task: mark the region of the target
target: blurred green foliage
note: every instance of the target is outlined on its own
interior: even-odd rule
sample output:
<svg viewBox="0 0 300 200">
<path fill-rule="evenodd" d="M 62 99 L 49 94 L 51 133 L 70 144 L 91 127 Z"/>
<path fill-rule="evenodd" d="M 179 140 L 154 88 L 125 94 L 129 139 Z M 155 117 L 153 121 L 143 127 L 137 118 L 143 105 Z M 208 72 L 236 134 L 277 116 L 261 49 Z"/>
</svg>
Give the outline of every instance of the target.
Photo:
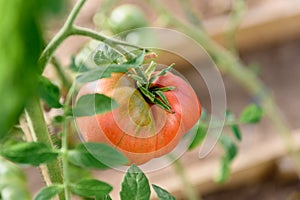
<svg viewBox="0 0 300 200">
<path fill-rule="evenodd" d="M 22 170 L 16 165 L 0 156 L 0 199 L 5 200 L 17 200 L 21 199 L 24 200 L 28 200 L 30 199 L 30 195 L 27 188 L 26 179 L 24 174 Z"/>
<path fill-rule="evenodd" d="M 6 135 L 10 128 L 16 123 L 19 116 L 23 110 L 26 103 L 30 97 L 35 94 L 38 75 L 42 73 L 38 66 L 38 59 L 44 45 L 42 37 L 42 32 L 40 28 L 42 20 L 51 12 L 57 13 L 62 7 L 62 1 L 54 0 L 41 1 L 31 0 L 12 0 L 8 1 L 0 1 L 0 76 L 0 138 Z"/>
</svg>

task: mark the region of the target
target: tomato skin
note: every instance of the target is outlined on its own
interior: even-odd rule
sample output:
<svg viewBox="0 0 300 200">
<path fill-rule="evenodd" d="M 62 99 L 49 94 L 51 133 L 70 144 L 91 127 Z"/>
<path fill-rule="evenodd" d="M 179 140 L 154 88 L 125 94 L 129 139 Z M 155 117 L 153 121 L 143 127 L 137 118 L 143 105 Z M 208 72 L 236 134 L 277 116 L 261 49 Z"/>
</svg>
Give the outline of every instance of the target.
<svg viewBox="0 0 300 200">
<path fill-rule="evenodd" d="M 108 25 L 113 33 L 118 34 L 125 31 L 129 31 L 133 29 L 144 27 L 146 27 L 148 24 L 146 17 L 143 11 L 137 6 L 133 4 L 123 4 L 114 9 L 111 14 L 108 20 Z"/>
<path fill-rule="evenodd" d="M 166 154 L 173 150 L 185 133 L 192 128 L 199 118 L 201 113 L 201 105 L 192 87 L 181 78 L 169 72 L 163 76 L 158 77 L 152 84 L 153 87 L 157 87 L 176 86 L 175 90 L 169 91 L 164 93 L 174 112 L 170 113 L 164 110 L 157 105 L 152 105 L 147 102 L 135 87 L 135 82 L 125 74 L 118 73 L 112 74 L 112 77 L 101 79 L 97 81 L 86 84 L 80 90 L 78 96 L 79 97 L 85 94 L 94 93 L 101 93 L 113 98 L 119 103 L 119 107 L 109 112 L 94 116 L 76 118 L 77 125 L 86 141 L 93 142 L 103 142 L 115 147 L 126 155 L 129 159 L 131 163 L 142 164 L 152 159 Z"/>
</svg>

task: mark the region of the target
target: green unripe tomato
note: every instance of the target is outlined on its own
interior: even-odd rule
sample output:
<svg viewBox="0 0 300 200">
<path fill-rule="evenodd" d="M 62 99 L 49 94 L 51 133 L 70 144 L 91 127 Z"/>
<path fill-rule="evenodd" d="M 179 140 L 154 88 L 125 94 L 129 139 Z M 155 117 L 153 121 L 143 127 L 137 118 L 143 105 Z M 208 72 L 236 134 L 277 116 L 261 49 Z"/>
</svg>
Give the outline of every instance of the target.
<svg viewBox="0 0 300 200">
<path fill-rule="evenodd" d="M 124 4 L 114 9 L 108 19 L 108 25 L 111 30 L 114 34 L 116 34 L 133 29 L 144 27 L 146 27 L 148 24 L 146 17 L 142 10 L 138 7 L 134 5 L 130 4 Z"/>
</svg>

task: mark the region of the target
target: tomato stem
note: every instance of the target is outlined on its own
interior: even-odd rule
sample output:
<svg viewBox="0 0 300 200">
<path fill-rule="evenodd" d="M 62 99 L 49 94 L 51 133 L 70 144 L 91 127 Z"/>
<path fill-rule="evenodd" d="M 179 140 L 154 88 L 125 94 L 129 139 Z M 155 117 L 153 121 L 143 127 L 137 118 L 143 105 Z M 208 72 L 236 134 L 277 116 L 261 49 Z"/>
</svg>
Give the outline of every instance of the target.
<svg viewBox="0 0 300 200">
<path fill-rule="evenodd" d="M 157 65 L 153 60 L 148 66 L 145 70 L 143 65 L 141 66 L 136 68 L 130 72 L 127 73 L 129 77 L 133 78 L 136 82 L 137 87 L 145 99 L 146 100 L 150 103 L 158 105 L 160 107 L 166 111 L 173 114 L 175 113 L 172 109 L 172 108 L 165 95 L 164 92 L 167 92 L 176 89 L 174 86 L 168 86 L 164 87 L 152 86 L 151 84 L 160 76 L 162 76 L 172 69 L 174 64 L 172 64 L 168 67 L 160 71 L 161 72 L 154 73 Z"/>
</svg>

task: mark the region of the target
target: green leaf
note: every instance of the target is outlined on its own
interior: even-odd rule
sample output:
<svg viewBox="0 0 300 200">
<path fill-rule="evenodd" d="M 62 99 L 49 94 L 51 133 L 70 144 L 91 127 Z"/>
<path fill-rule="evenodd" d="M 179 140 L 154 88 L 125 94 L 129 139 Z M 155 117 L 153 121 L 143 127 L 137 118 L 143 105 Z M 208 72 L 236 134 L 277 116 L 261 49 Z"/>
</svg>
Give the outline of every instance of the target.
<svg viewBox="0 0 300 200">
<path fill-rule="evenodd" d="M 190 145 L 189 146 L 188 150 L 192 150 L 199 146 L 201 144 L 205 137 L 206 136 L 207 128 L 205 125 L 200 122 L 199 122 L 197 128 L 197 130 L 196 134 L 193 139 Z"/>
<path fill-rule="evenodd" d="M 54 159 L 59 155 L 56 151 L 45 144 L 40 142 L 28 142 L 26 143 L 21 143 L 7 147 L 0 152 L 1 155 L 14 162 L 19 163 L 26 164 L 30 164 L 36 166 L 37 166 L 42 163 L 45 163 Z"/>
<path fill-rule="evenodd" d="M 260 107 L 254 104 L 250 104 L 252 105 L 247 106 L 242 112 L 239 118 L 239 121 L 242 123 L 255 123 L 259 122 L 263 115 L 263 109 Z"/>
<path fill-rule="evenodd" d="M 101 197 L 104 195 L 108 195 L 112 190 L 113 189 L 112 186 L 104 182 L 94 179 L 84 179 L 86 180 L 82 180 L 71 186 L 70 188 L 73 193 L 83 197 Z"/>
<path fill-rule="evenodd" d="M 235 137 L 240 141 L 242 140 L 242 136 L 239 126 L 235 124 L 231 124 L 233 125 L 230 125 L 230 127 Z"/>
<path fill-rule="evenodd" d="M 225 135 L 221 135 L 219 141 L 221 144 L 225 152 L 225 153 L 222 157 L 221 162 L 221 166 L 219 171 L 216 177 L 216 181 L 220 183 L 222 183 L 226 181 L 229 177 L 230 173 L 230 165 L 233 160 L 237 154 L 237 148 L 233 140 L 229 137 Z"/>
<path fill-rule="evenodd" d="M 221 144 L 229 161 L 232 161 L 237 154 L 238 150 L 237 151 L 237 147 L 234 142 L 231 138 L 225 135 L 221 135 L 219 141 Z"/>
<path fill-rule="evenodd" d="M 242 135 L 238 125 L 235 122 L 235 117 L 233 113 L 229 111 L 226 111 L 226 119 L 229 124 L 230 128 L 232 131 L 235 137 L 240 141 L 241 141 L 242 137 Z"/>
<path fill-rule="evenodd" d="M 162 70 L 158 73 L 151 77 L 149 81 L 151 83 L 155 80 L 160 76 L 162 76 L 166 74 L 167 72 L 171 71 L 173 67 L 175 64 L 174 63 L 172 64 L 166 68 Z"/>
<path fill-rule="evenodd" d="M 169 86 L 165 87 L 155 87 L 151 88 L 151 91 L 155 91 L 166 92 L 171 91 L 176 89 L 176 87 L 174 86 Z"/>
<path fill-rule="evenodd" d="M 128 64 L 132 65 L 139 66 L 143 63 L 145 55 L 145 50 L 141 50 L 143 51 L 138 54 L 138 55 L 124 63 L 124 64 Z"/>
<path fill-rule="evenodd" d="M 85 116 L 92 116 L 98 114 L 104 113 L 110 111 L 114 109 L 118 106 L 117 102 L 111 98 L 103 94 L 99 94 L 95 93 L 97 94 L 88 94 L 80 97 L 74 109 L 73 110 L 74 115 L 78 117 Z"/>
<path fill-rule="evenodd" d="M 148 67 L 145 71 L 145 74 L 147 78 L 147 80 L 150 80 L 152 73 L 155 71 L 156 67 L 157 64 L 153 61 L 152 60 Z"/>
<path fill-rule="evenodd" d="M 110 75 L 113 73 L 124 73 L 128 71 L 128 69 L 137 67 L 136 65 L 128 64 L 122 64 L 118 65 L 116 64 L 112 64 L 106 67 L 102 66 L 90 70 L 78 76 L 76 79 L 79 83 L 83 83 L 90 82 L 103 78 L 107 78 L 112 76 Z"/>
<path fill-rule="evenodd" d="M 119 52 L 118 52 L 112 48 L 105 44 L 101 43 L 100 43 L 97 48 L 97 50 L 95 54 L 93 56 L 93 60 L 96 65 L 101 66 L 114 63 L 119 63 L 122 59 L 123 58 L 124 60 L 124 56 Z"/>
<path fill-rule="evenodd" d="M 69 181 L 74 183 L 80 180 L 84 179 L 88 179 L 92 178 L 92 174 L 91 170 L 90 170 L 87 168 L 83 168 L 75 165 L 71 163 L 69 163 L 68 167 L 68 171 Z"/>
<path fill-rule="evenodd" d="M 221 164 L 220 169 L 216 177 L 215 176 L 215 181 L 219 183 L 223 183 L 227 180 L 228 180 L 230 173 L 230 164 L 231 162 L 229 161 L 227 156 L 223 156 L 221 159 Z"/>
<path fill-rule="evenodd" d="M 176 200 L 174 196 L 172 196 L 169 192 L 162 188 L 156 185 L 152 184 L 152 186 L 157 195 L 157 196 L 159 199 L 160 200 Z"/>
<path fill-rule="evenodd" d="M 50 108 L 61 108 L 62 106 L 59 101 L 60 97 L 60 92 L 58 86 L 54 85 L 50 80 L 45 77 L 41 76 L 39 79 L 38 91 L 39 95 L 45 102 Z"/>
<path fill-rule="evenodd" d="M 155 95 L 148 90 L 149 89 L 142 87 L 144 86 L 142 86 L 138 88 L 142 93 L 144 95 L 153 103 L 154 103 L 155 97 Z"/>
<path fill-rule="evenodd" d="M 102 169 L 106 169 L 110 167 L 114 167 L 123 165 L 128 163 L 128 159 L 121 153 L 112 147 L 106 144 L 100 143 L 83 143 L 79 145 L 73 150 L 70 150 L 68 156 L 71 163 L 77 166 L 88 168 Z"/>
<path fill-rule="evenodd" d="M 135 74 L 131 73 L 129 73 L 128 76 L 132 78 L 136 81 L 140 83 L 141 85 L 146 84 L 148 83 L 141 77 Z"/>
<path fill-rule="evenodd" d="M 65 120 L 65 116 L 61 115 L 58 115 L 53 118 L 53 123 L 61 123 Z"/>
<path fill-rule="evenodd" d="M 41 12 L 42 10 L 45 16 L 43 17 L 49 17 L 49 14 L 55 14 L 57 18 L 57 14 L 59 17 L 59 15 L 64 8 L 65 10 L 66 4 L 66 2 L 59 0 L 44 0 L 42 1 L 42 5 Z"/>
<path fill-rule="evenodd" d="M 151 191 L 150 192 L 150 188 L 148 180 L 144 173 L 134 164 L 127 170 L 122 183 L 122 188 L 120 194 L 121 200 L 130 200 L 134 199 L 143 200 L 149 200 Z"/>
<path fill-rule="evenodd" d="M 158 90 L 159 91 L 155 91 L 155 95 L 156 93 L 162 101 L 164 103 L 168 106 L 167 107 L 171 108 L 171 106 L 167 99 L 165 95 L 162 91 Z"/>
<path fill-rule="evenodd" d="M 110 196 L 108 195 L 101 195 L 103 196 L 98 196 L 94 199 L 99 200 L 112 200 Z"/>
<path fill-rule="evenodd" d="M 63 185 L 59 184 L 55 184 L 51 185 L 47 187 L 45 187 L 38 192 L 34 199 L 35 200 L 50 200 L 54 198 L 54 197 L 62 192 L 64 188 Z"/>
</svg>

